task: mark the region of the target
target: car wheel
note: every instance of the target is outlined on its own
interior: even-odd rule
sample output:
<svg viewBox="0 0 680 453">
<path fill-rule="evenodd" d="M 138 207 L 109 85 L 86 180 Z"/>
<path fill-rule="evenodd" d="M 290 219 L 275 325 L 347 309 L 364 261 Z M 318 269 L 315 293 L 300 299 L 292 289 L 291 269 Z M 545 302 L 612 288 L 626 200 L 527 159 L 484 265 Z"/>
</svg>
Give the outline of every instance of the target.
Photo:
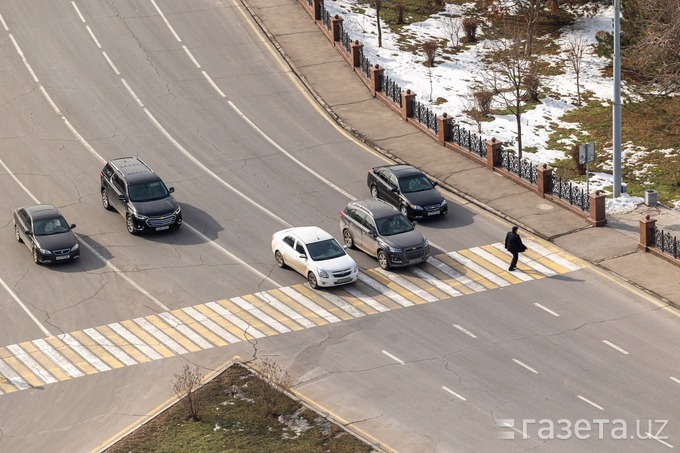
<svg viewBox="0 0 680 453">
<path fill-rule="evenodd" d="M 285 268 L 286 266 L 282 255 L 280 251 L 277 250 L 275 253 L 275 259 L 277 266 L 281 268 Z"/>
<path fill-rule="evenodd" d="M 103 207 L 107 210 L 111 210 L 112 208 L 109 202 L 108 196 L 106 190 L 107 189 L 102 189 L 101 192 L 101 199 Z"/>
<path fill-rule="evenodd" d="M 355 247 L 353 239 L 351 232 L 347 229 L 344 229 L 343 232 L 343 237 L 344 243 L 348 248 L 352 249 L 356 248 Z"/>
<path fill-rule="evenodd" d="M 21 238 L 19 230 L 17 225 L 15 223 L 14 227 L 15 231 L 15 237 L 17 241 L 17 242 L 22 243 L 23 241 Z"/>
<path fill-rule="evenodd" d="M 408 218 L 409 218 L 408 211 L 406 205 L 401 205 L 400 210 L 403 215 Z"/>
<path fill-rule="evenodd" d="M 127 213 L 126 218 L 126 223 L 127 231 L 131 234 L 136 234 L 136 232 L 134 226 L 134 221 L 131 215 Z"/>
<path fill-rule="evenodd" d="M 377 187 L 374 183 L 370 188 L 371 196 L 376 199 L 380 198 L 379 197 L 379 195 Z"/>
<path fill-rule="evenodd" d="M 382 250 L 379 250 L 377 256 L 378 262 L 381 268 L 385 270 L 389 269 L 391 267 L 390 266 L 387 254 Z"/>
<path fill-rule="evenodd" d="M 308 276 L 308 280 L 309 284 L 312 289 L 317 289 L 318 287 L 318 283 L 315 275 L 313 272 L 309 272 Z"/>
<path fill-rule="evenodd" d="M 36 264 L 40 264 L 37 247 L 36 249 L 35 245 L 32 249 L 33 259 L 34 263 Z"/>
</svg>

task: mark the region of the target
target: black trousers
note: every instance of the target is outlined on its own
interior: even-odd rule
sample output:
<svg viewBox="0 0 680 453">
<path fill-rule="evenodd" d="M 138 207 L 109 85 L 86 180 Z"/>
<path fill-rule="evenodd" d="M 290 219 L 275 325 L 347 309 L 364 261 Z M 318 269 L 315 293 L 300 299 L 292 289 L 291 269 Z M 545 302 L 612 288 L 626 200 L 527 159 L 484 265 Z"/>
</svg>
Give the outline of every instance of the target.
<svg viewBox="0 0 680 453">
<path fill-rule="evenodd" d="M 517 252 L 511 252 L 512 254 L 512 259 L 510 265 L 510 269 L 514 269 L 516 266 L 518 261 L 518 257 L 519 253 Z"/>
</svg>

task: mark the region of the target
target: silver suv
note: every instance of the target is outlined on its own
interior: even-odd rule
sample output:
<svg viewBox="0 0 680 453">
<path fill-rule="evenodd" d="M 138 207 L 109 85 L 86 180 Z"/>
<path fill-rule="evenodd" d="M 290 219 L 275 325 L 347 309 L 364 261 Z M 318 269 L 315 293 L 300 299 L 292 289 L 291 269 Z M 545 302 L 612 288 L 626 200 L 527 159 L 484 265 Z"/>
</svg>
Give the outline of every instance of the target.
<svg viewBox="0 0 680 453">
<path fill-rule="evenodd" d="M 372 199 L 350 202 L 340 214 L 340 226 L 344 243 L 350 248 L 358 248 L 370 255 L 376 257 L 381 268 L 386 269 L 421 263 L 426 261 L 430 254 L 430 247 L 427 239 L 414 228 L 415 224 L 394 207 L 381 200 Z"/>
</svg>

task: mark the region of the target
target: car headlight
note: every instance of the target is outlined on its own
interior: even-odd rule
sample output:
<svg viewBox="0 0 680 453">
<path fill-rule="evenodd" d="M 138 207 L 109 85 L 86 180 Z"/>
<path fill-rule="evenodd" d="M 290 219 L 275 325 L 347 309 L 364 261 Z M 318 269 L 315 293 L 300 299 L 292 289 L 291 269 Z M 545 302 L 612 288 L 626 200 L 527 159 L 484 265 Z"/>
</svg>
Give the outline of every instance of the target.
<svg viewBox="0 0 680 453">
<path fill-rule="evenodd" d="M 393 253 L 401 253 L 403 250 L 404 249 L 396 247 L 388 246 L 389 251 Z"/>
<path fill-rule="evenodd" d="M 181 211 L 181 207 L 178 207 L 173 213 L 173 215 L 177 216 L 178 215 L 179 215 Z"/>
<path fill-rule="evenodd" d="M 51 251 L 46 249 L 40 248 L 39 249 L 40 253 L 44 255 L 51 255 L 52 253 Z"/>
<path fill-rule="evenodd" d="M 79 244 L 77 243 L 69 250 L 72 252 L 73 252 L 79 249 Z"/>
<path fill-rule="evenodd" d="M 411 204 L 410 207 L 415 210 L 421 210 L 419 211 L 425 210 L 422 206 Z"/>
<path fill-rule="evenodd" d="M 429 246 L 429 242 L 427 238 L 425 238 L 423 243 L 423 247 L 425 247 Z"/>
<path fill-rule="evenodd" d="M 318 273 L 321 278 L 329 278 L 329 274 L 326 271 L 322 270 L 318 270 Z"/>
<path fill-rule="evenodd" d="M 443 207 L 447 205 L 447 201 L 444 199 L 441 203 L 441 207 Z"/>
<path fill-rule="evenodd" d="M 136 212 L 134 212 L 132 213 L 134 217 L 140 220 L 146 220 L 150 217 L 143 215 L 142 215 Z"/>
</svg>

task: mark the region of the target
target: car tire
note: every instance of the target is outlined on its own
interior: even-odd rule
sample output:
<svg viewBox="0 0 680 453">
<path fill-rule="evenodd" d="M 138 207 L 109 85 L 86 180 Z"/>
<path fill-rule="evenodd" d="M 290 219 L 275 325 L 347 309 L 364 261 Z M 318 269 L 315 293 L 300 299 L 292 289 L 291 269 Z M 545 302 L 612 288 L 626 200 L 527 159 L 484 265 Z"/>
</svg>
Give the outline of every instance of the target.
<svg viewBox="0 0 680 453">
<path fill-rule="evenodd" d="M 101 199 L 103 207 L 107 210 L 112 210 L 112 206 L 111 206 L 109 201 L 108 196 L 106 189 L 101 189 Z"/>
<path fill-rule="evenodd" d="M 313 272 L 309 272 L 308 276 L 308 280 L 309 284 L 312 289 L 318 289 L 318 284 L 316 276 Z"/>
<path fill-rule="evenodd" d="M 344 229 L 343 232 L 343 241 L 347 248 L 354 249 L 355 247 L 354 241 L 351 233 L 348 229 Z"/>
<path fill-rule="evenodd" d="M 390 266 L 387 254 L 383 250 L 379 250 L 377 255 L 377 259 L 379 264 L 382 269 L 386 270 L 390 268 Z"/>
<path fill-rule="evenodd" d="M 33 246 L 32 251 L 33 259 L 34 263 L 39 265 L 40 263 L 38 255 L 37 247 Z"/>
<path fill-rule="evenodd" d="M 400 211 L 403 215 L 409 219 L 410 219 L 409 215 L 408 214 L 408 210 L 405 204 L 400 206 Z"/>
<path fill-rule="evenodd" d="M 135 235 L 136 233 L 134 226 L 134 221 L 130 213 L 129 215 L 129 212 L 126 216 L 126 226 L 127 230 L 130 234 Z"/>
<path fill-rule="evenodd" d="M 274 253 L 276 263 L 279 268 L 283 268 L 287 267 L 285 263 L 284 259 L 280 251 L 278 250 Z"/>
<path fill-rule="evenodd" d="M 370 190 L 372 198 L 376 199 L 380 199 L 377 187 L 375 184 L 372 184 L 370 188 Z"/>
<path fill-rule="evenodd" d="M 15 231 L 15 239 L 18 241 L 16 242 L 22 243 L 23 241 L 20 235 L 20 233 L 17 225 L 15 223 L 14 227 Z"/>
</svg>

